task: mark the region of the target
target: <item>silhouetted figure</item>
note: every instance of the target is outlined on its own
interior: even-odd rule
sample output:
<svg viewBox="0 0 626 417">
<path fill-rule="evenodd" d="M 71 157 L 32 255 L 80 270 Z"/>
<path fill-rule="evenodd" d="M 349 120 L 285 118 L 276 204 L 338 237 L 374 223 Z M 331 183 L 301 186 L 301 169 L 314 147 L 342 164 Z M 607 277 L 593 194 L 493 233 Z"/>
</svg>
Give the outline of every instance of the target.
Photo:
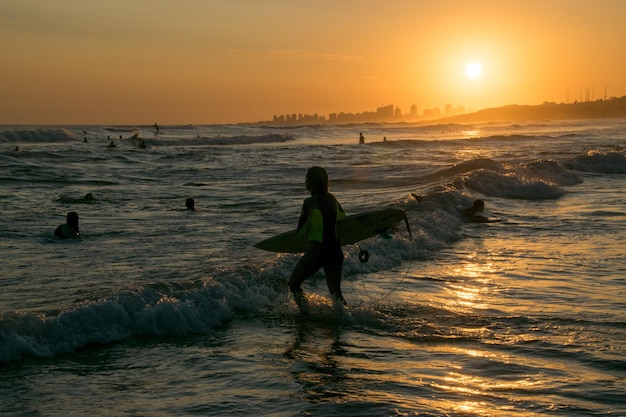
<svg viewBox="0 0 626 417">
<path fill-rule="evenodd" d="M 304 201 L 298 224 L 298 233 L 306 236 L 309 246 L 295 267 L 289 280 L 288 285 L 300 309 L 305 308 L 306 302 L 301 285 L 305 280 L 323 268 L 330 294 L 345 305 L 346 303 L 341 290 L 341 282 L 344 257 L 336 230 L 336 223 L 338 219 L 347 216 L 338 201 L 329 191 L 329 179 L 326 170 L 321 167 L 312 167 L 307 171 L 306 180 L 306 188 L 312 195 Z"/>
<path fill-rule="evenodd" d="M 157 123 L 155 122 L 154 126 L 157 133 L 161 130 L 160 129 Z"/>
<path fill-rule="evenodd" d="M 195 202 L 193 198 L 187 198 L 185 202 L 185 205 L 188 210 L 195 210 Z"/>
<path fill-rule="evenodd" d="M 54 233 L 54 237 L 60 239 L 77 239 L 81 237 L 79 231 L 79 215 L 75 212 L 69 212 L 66 217 L 66 223 L 58 226 Z"/>
<path fill-rule="evenodd" d="M 359 140 L 359 144 L 363 144 L 365 143 L 365 139 L 362 133 L 360 133 Z"/>
<path fill-rule="evenodd" d="M 117 147 L 116 146 L 116 145 L 112 139 L 109 144 L 110 145 L 106 145 L 111 148 Z"/>
<path fill-rule="evenodd" d="M 461 211 L 466 219 L 471 222 L 485 222 L 488 218 L 482 214 L 485 205 L 483 200 L 478 199 L 474 201 L 473 206 L 467 208 Z"/>
</svg>

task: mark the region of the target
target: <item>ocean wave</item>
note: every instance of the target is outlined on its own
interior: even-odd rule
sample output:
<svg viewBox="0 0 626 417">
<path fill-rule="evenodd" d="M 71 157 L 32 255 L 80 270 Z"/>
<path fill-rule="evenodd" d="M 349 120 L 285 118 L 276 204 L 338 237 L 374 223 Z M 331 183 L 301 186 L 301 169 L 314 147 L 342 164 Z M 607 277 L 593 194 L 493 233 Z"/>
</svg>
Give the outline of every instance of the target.
<svg viewBox="0 0 626 417">
<path fill-rule="evenodd" d="M 236 312 L 269 303 L 268 292 L 261 294 L 254 282 L 241 275 L 231 275 L 224 277 L 216 277 L 202 281 L 179 284 L 155 284 L 142 288 L 127 289 L 117 294 L 95 302 L 86 303 L 56 315 L 48 316 L 43 314 L 6 312 L 0 318 L 0 363 L 19 359 L 25 356 L 48 357 L 73 352 L 90 345 L 114 343 L 134 336 L 150 335 L 159 336 L 193 334 L 204 334 L 232 318 Z"/>
<path fill-rule="evenodd" d="M 517 167 L 516 171 L 520 176 L 529 180 L 539 179 L 548 183 L 562 186 L 575 185 L 583 182 L 579 175 L 577 173 L 570 170 L 556 161 L 552 160 L 536 160 Z"/>
<path fill-rule="evenodd" d="M 504 174 L 486 170 L 480 170 L 471 173 L 460 180 L 464 186 L 487 196 L 496 197 L 536 200 L 558 198 L 565 194 L 565 190 L 549 182 L 535 178 L 525 178 L 509 172 Z"/>
<path fill-rule="evenodd" d="M 159 337 L 198 334 L 209 334 L 218 327 L 234 319 L 268 313 L 292 315 L 296 308 L 288 294 L 286 280 L 299 254 L 277 254 L 262 263 L 224 269 L 209 277 L 191 281 L 161 282 L 127 288 L 95 300 L 87 300 L 66 310 L 43 313 L 5 311 L 0 314 L 0 364 L 28 357 L 52 357 L 77 351 L 91 345 L 104 345 L 142 336 L 155 336 Z M 459 238 L 458 231 L 461 222 L 457 215 L 447 212 L 445 207 L 422 205 L 407 212 L 414 238 L 409 236 L 404 224 L 390 240 L 376 236 L 359 244 L 371 253 L 371 262 L 363 263 L 358 259 L 359 247 L 355 245 L 345 246 L 344 280 L 355 280 L 363 274 L 384 270 L 401 265 L 403 261 L 422 259 L 430 252 L 438 250 Z M 327 303 L 327 298 L 312 295 L 315 303 Z"/>
<path fill-rule="evenodd" d="M 475 191 L 487 196 L 522 199 L 551 199 L 560 197 L 566 193 L 562 186 L 578 184 L 582 181 L 576 173 L 551 160 L 535 161 L 517 166 L 508 166 L 491 159 L 476 159 L 457 164 L 451 167 L 418 178 L 418 183 L 438 182 L 449 179 L 454 187 L 461 190 L 468 189 Z"/>
<path fill-rule="evenodd" d="M 616 174 L 622 174 L 626 173 L 626 150 L 614 151 L 604 151 L 592 150 L 583 155 L 581 155 L 567 159 L 564 164 L 567 168 L 583 172 L 599 173 Z"/>
<path fill-rule="evenodd" d="M 200 136 L 193 138 L 186 138 L 174 140 L 168 139 L 146 139 L 145 144 L 152 146 L 177 146 L 181 145 L 190 146 L 200 146 L 221 145 L 219 146 L 234 145 L 261 144 L 266 143 L 281 143 L 295 140 L 295 136 L 287 134 L 270 133 L 259 135 L 242 135 L 224 136 L 206 137 Z"/>
<path fill-rule="evenodd" d="M 74 141 L 78 139 L 75 134 L 65 129 L 26 129 L 22 130 L 11 130 L 0 132 L 0 142 L 5 143 L 56 143 Z"/>
</svg>

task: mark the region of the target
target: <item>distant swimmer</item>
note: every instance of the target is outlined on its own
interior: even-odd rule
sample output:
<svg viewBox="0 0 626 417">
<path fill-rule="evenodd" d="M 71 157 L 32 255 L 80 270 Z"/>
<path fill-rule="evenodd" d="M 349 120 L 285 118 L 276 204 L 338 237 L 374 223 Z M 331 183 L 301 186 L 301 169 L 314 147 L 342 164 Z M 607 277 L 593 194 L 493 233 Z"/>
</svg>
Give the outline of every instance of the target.
<svg viewBox="0 0 626 417">
<path fill-rule="evenodd" d="M 77 239 L 81 237 L 79 231 L 79 215 L 75 212 L 69 212 L 66 217 L 66 223 L 58 226 L 54 233 L 54 237 L 58 239 Z"/>
<path fill-rule="evenodd" d="M 107 144 L 107 147 L 112 148 L 116 147 L 116 145 L 112 139 L 109 144 L 108 146 Z"/>
<path fill-rule="evenodd" d="M 158 124 L 155 122 L 154 126 L 157 133 L 160 131 Z"/>
<path fill-rule="evenodd" d="M 365 143 L 365 139 L 362 133 L 360 133 L 359 140 L 359 144 L 363 144 Z"/>
<path fill-rule="evenodd" d="M 186 205 L 187 210 L 195 210 L 195 202 L 193 198 L 187 198 L 185 202 L 185 207 Z"/>
<path fill-rule="evenodd" d="M 474 201 L 472 206 L 462 210 L 462 213 L 466 219 L 471 222 L 484 222 L 488 220 L 482 213 L 484 209 L 485 205 L 483 200 L 478 199 Z"/>
</svg>

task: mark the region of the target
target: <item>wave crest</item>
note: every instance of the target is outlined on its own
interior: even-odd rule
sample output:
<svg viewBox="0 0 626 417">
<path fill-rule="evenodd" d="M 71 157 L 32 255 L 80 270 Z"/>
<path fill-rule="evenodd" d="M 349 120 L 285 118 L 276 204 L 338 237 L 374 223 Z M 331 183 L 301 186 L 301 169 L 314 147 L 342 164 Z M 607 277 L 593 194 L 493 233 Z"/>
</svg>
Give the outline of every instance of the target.
<svg viewBox="0 0 626 417">
<path fill-rule="evenodd" d="M 583 172 L 617 174 L 622 174 L 626 173 L 626 150 L 614 151 L 604 151 L 592 150 L 583 155 L 573 157 L 565 161 L 564 164 L 567 168 Z"/>
<path fill-rule="evenodd" d="M 5 143 L 57 143 L 77 140 L 77 137 L 69 131 L 65 129 L 27 129 L 25 130 L 14 130 L 4 131 L 0 133 L 0 142 Z"/>
</svg>

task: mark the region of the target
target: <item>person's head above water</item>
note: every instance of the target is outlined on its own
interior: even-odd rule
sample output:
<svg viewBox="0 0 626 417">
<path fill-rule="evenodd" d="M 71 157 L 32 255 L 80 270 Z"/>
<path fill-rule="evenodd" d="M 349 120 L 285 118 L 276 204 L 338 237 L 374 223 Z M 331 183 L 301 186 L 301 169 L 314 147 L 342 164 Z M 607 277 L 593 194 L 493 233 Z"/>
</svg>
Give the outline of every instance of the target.
<svg viewBox="0 0 626 417">
<path fill-rule="evenodd" d="M 79 230 L 79 217 L 77 213 L 72 211 L 68 213 L 66 217 L 66 221 L 67 225 L 68 225 L 78 232 Z"/>
<path fill-rule="evenodd" d="M 307 190 L 313 193 L 327 193 L 329 189 L 329 179 L 328 174 L 324 168 L 315 166 L 308 169 L 306 177 L 306 184 Z"/>
<path fill-rule="evenodd" d="M 195 202 L 193 198 L 187 198 L 185 202 L 185 205 L 188 210 L 195 210 Z"/>
<path fill-rule="evenodd" d="M 479 212 L 484 210 L 484 205 L 485 205 L 483 200 L 478 199 L 476 200 L 475 200 L 473 205 L 474 211 Z"/>
</svg>

